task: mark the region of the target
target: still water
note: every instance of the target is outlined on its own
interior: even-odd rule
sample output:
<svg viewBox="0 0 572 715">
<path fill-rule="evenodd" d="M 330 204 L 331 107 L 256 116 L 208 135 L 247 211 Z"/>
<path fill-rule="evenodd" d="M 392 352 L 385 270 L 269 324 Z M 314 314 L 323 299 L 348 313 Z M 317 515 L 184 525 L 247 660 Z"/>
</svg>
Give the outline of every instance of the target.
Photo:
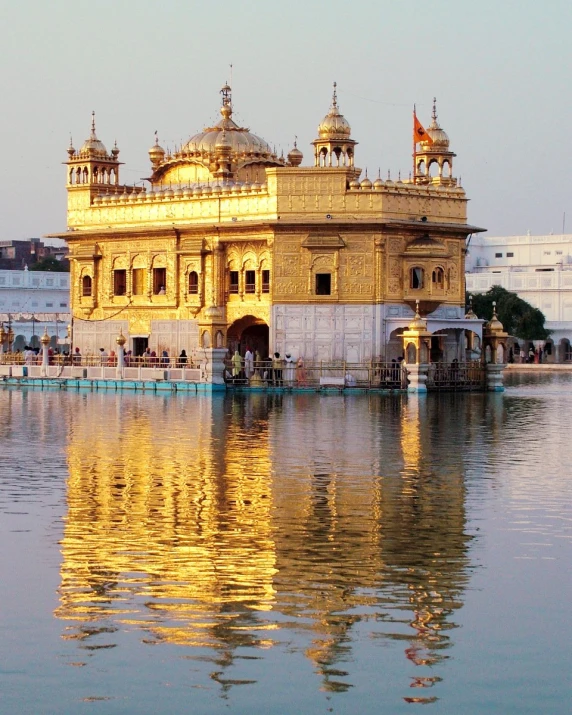
<svg viewBox="0 0 572 715">
<path fill-rule="evenodd" d="M 0 399 L 0 713 L 408 713 L 424 705 L 431 713 L 569 713 L 571 659 L 570 617 L 572 537 L 572 374 L 512 377 L 505 394 L 430 395 L 425 397 L 369 395 L 267 395 L 167 396 L 2 389 Z"/>
</svg>

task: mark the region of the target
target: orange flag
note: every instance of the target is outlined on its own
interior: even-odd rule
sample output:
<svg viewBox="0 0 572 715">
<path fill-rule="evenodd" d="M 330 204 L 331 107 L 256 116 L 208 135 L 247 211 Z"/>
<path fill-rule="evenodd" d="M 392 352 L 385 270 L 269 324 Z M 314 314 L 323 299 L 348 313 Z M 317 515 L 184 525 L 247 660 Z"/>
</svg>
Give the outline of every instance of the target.
<svg viewBox="0 0 572 715">
<path fill-rule="evenodd" d="M 414 138 L 414 143 L 425 142 L 429 144 L 433 144 L 433 140 L 426 131 L 418 119 L 415 110 L 413 116 L 414 122 L 413 134 Z"/>
</svg>

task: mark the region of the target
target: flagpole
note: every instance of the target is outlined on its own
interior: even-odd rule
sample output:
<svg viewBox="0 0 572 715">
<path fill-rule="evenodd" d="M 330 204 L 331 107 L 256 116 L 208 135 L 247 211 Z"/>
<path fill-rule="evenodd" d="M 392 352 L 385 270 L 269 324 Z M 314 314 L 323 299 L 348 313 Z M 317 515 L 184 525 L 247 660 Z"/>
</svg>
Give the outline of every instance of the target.
<svg viewBox="0 0 572 715">
<path fill-rule="evenodd" d="M 413 118 L 413 172 L 412 177 L 413 175 L 413 184 L 416 184 L 416 146 L 415 125 L 416 107 L 414 103 Z"/>
</svg>

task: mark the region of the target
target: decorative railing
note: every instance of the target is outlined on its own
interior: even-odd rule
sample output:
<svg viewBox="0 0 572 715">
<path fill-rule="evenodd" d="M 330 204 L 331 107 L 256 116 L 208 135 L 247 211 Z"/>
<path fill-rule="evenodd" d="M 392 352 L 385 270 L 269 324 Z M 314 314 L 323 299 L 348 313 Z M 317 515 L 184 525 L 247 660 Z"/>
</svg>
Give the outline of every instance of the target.
<svg viewBox="0 0 572 715">
<path fill-rule="evenodd" d="M 231 386 L 303 387 L 319 388 L 338 387 L 372 388 L 394 390 L 405 390 L 408 384 L 407 366 L 403 361 L 355 363 L 341 361 L 333 362 L 306 362 L 302 365 L 267 359 L 246 364 L 244 358 L 235 361 L 231 358 L 225 361 L 225 382 Z M 483 389 L 485 382 L 485 369 L 479 362 L 463 363 L 433 363 L 429 365 L 426 384 L 428 390 L 474 390 Z"/>
</svg>

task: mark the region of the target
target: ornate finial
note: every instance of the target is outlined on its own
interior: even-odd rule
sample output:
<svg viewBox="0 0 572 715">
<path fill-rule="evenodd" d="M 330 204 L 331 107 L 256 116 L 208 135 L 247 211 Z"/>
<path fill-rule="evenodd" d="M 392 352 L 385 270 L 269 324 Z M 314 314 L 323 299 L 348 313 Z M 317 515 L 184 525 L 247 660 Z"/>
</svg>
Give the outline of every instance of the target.
<svg viewBox="0 0 572 715">
<path fill-rule="evenodd" d="M 294 146 L 295 149 L 297 149 L 297 135 L 295 135 Z"/>
<path fill-rule="evenodd" d="M 92 138 L 96 138 L 95 116 L 95 111 L 92 111 L 92 117 L 91 130 Z"/>
<path fill-rule="evenodd" d="M 399 169 L 398 174 L 398 182 L 401 182 L 401 173 Z"/>
<path fill-rule="evenodd" d="M 226 83 L 220 91 L 222 98 L 222 106 L 231 106 L 232 101 L 231 98 L 231 87 Z"/>
<path fill-rule="evenodd" d="M 333 90 L 332 107 L 333 109 L 337 109 L 337 82 L 334 81 L 333 86 Z"/>
<path fill-rule="evenodd" d="M 391 170 L 388 170 L 387 175 L 387 179 L 388 181 L 391 180 L 390 171 Z"/>
<path fill-rule="evenodd" d="M 415 318 L 420 318 L 419 309 L 419 299 L 416 299 L 416 307 Z"/>
<path fill-rule="evenodd" d="M 496 301 L 494 301 L 492 302 L 493 312 L 493 318 L 497 318 L 496 307 Z"/>
<path fill-rule="evenodd" d="M 435 123 L 437 122 L 437 118 L 436 101 L 437 101 L 435 97 L 433 99 L 432 118 Z"/>
<path fill-rule="evenodd" d="M 411 183 L 412 178 L 412 174 L 413 173 L 409 172 L 408 177 L 409 183 Z"/>
</svg>

